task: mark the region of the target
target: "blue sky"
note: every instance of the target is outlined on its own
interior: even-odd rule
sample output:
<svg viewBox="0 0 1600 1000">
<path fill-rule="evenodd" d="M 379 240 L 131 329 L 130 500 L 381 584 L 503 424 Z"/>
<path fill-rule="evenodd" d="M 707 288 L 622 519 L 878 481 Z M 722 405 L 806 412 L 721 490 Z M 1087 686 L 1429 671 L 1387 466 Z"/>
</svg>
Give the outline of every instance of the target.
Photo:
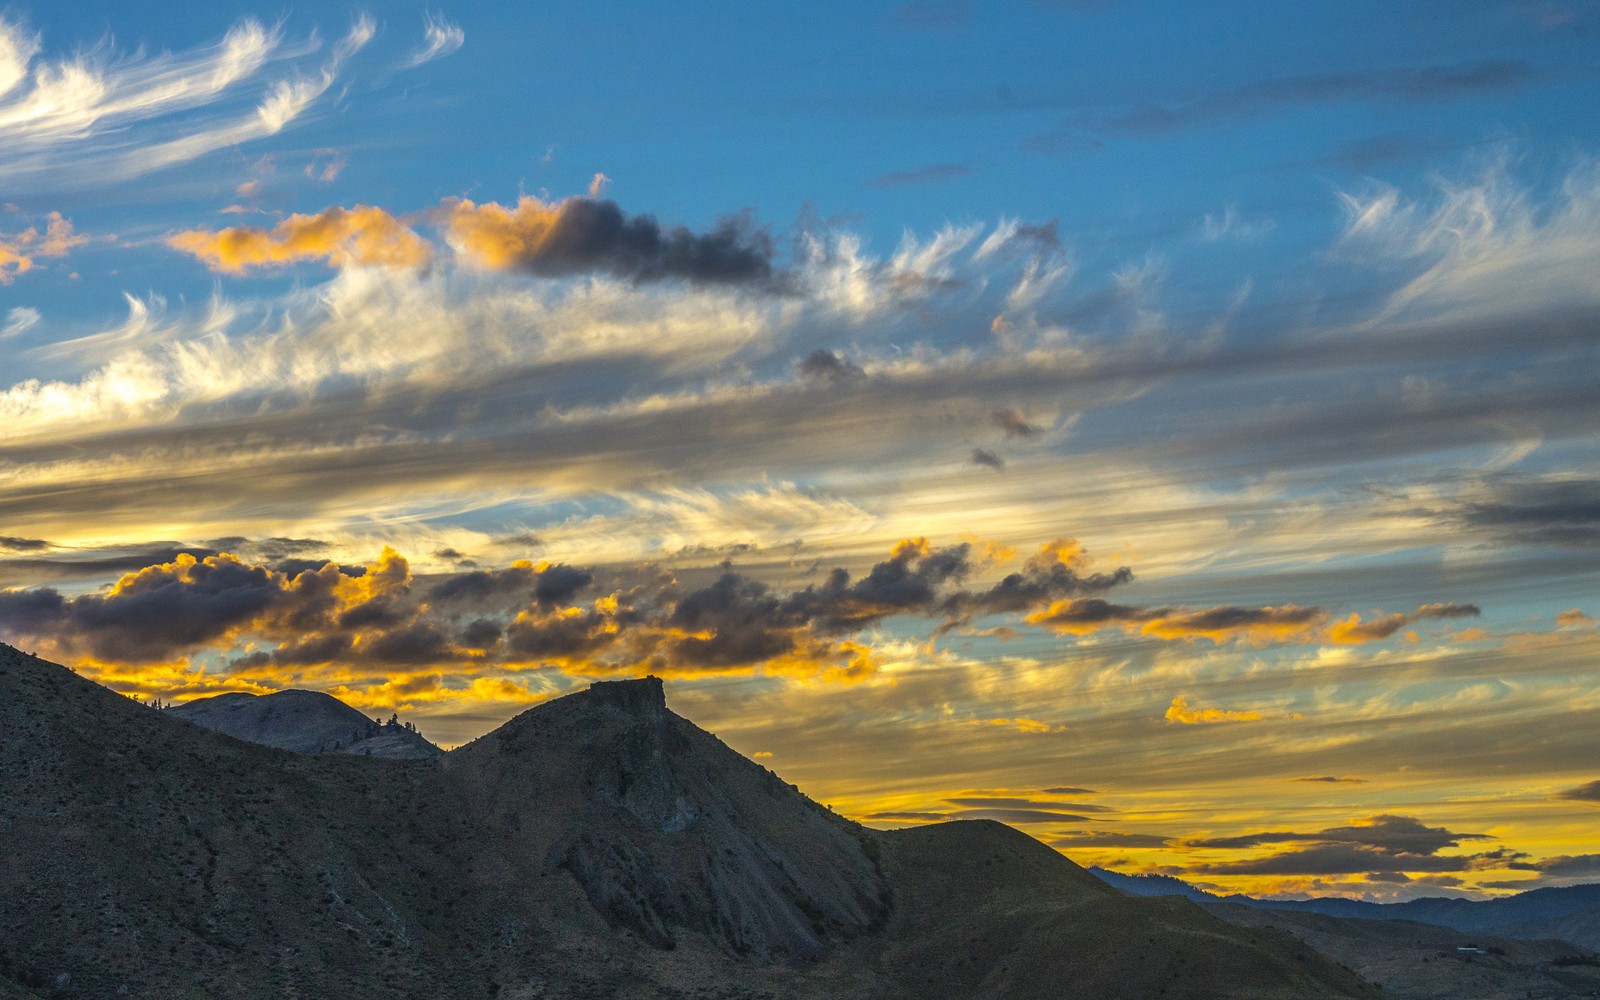
<svg viewBox="0 0 1600 1000">
<path fill-rule="evenodd" d="M 1019 2 L 751 5 L 380 4 L 284 11 L 227 4 L 11 6 L 0 18 L 0 636 L 144 698 L 316 686 L 373 711 L 400 709 L 446 744 L 468 740 L 529 705 L 605 676 L 664 673 L 677 708 L 853 816 L 882 824 L 1001 814 L 1077 859 L 1264 892 L 1485 893 L 1594 877 L 1596 579 L 1600 186 L 1596 4 L 1588 2 L 1260 5 Z"/>
</svg>

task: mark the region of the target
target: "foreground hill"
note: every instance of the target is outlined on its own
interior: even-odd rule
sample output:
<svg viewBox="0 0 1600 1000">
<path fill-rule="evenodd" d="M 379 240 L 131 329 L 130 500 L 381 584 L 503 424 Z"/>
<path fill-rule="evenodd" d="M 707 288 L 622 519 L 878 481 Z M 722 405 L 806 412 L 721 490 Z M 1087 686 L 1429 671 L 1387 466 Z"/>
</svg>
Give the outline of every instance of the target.
<svg viewBox="0 0 1600 1000">
<path fill-rule="evenodd" d="M 659 680 L 613 683 L 537 707 L 466 747 L 430 760 L 298 754 L 228 738 L 134 703 L 54 665 L 0 648 L 0 997 L 183 997 L 674 998 L 1175 997 L 1367 997 L 1376 991 L 1281 932 L 1233 927 L 1182 901 L 1128 899 L 1033 840 L 995 823 L 960 823 L 882 834 L 841 819 L 667 709 Z"/>
<path fill-rule="evenodd" d="M 383 726 L 328 694 L 301 690 L 288 690 L 261 696 L 244 693 L 231 693 L 184 703 L 165 710 L 173 716 L 236 738 L 304 754 L 339 753 L 405 759 L 426 759 L 444 752 L 415 731 L 393 721 Z"/>
</svg>

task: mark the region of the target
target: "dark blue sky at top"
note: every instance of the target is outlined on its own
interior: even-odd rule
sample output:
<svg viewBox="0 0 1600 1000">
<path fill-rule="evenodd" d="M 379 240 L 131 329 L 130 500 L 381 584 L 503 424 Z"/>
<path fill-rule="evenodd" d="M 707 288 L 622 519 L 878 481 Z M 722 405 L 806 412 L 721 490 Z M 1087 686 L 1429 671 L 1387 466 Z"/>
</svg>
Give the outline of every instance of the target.
<svg viewBox="0 0 1600 1000">
<path fill-rule="evenodd" d="M 379 58 L 359 55 L 336 104 L 320 106 L 273 145 L 344 150 L 350 164 L 331 187 L 284 192 L 280 207 L 301 212 L 359 200 L 414 211 L 452 194 L 505 202 L 521 191 L 558 197 L 583 192 L 597 171 L 614 180 L 607 192 L 629 209 L 696 226 L 747 209 L 782 237 L 802 219 L 839 221 L 886 253 L 906 229 L 925 235 L 948 223 L 1058 220 L 1083 273 L 1110 272 L 1159 252 L 1192 284 L 1198 315 L 1249 272 L 1269 297 L 1274 264 L 1327 244 L 1340 223 L 1334 195 L 1372 178 L 1408 188 L 1441 168 L 1511 151 L 1528 183 L 1564 176 L 1567 157 L 1595 146 L 1600 9 L 1593 3 L 1345 3 L 1266 8 L 1248 3 L 1015 2 L 984 4 L 476 4 L 444 12 L 467 33 L 463 53 L 400 76 Z M 45 58 L 108 37 L 116 51 L 181 51 L 216 42 L 243 14 L 230 4 L 128 4 L 54 5 L 24 15 L 43 36 Z M 183 206 L 199 221 L 229 200 L 254 151 L 250 145 L 133 182 L 116 192 L 77 191 L 24 207 L 68 210 L 80 225 L 161 233 Z M 250 11 L 296 38 L 313 30 L 332 40 L 358 11 L 371 14 L 392 47 L 418 34 L 426 8 L 413 3 Z M 1180 267 L 1209 214 L 1220 220 L 1230 208 L 1251 238 L 1207 249 L 1204 270 Z M 131 264 L 129 289 L 180 290 Z M 210 279 L 191 274 L 183 293 L 205 295 Z M 104 288 L 101 320 L 122 304 Z"/>
</svg>

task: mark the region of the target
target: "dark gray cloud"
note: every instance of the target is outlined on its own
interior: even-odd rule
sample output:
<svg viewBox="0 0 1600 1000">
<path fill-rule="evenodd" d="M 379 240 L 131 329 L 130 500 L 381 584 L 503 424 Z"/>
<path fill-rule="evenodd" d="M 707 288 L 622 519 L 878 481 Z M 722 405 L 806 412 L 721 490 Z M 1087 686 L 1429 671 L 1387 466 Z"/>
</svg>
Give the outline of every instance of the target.
<svg viewBox="0 0 1600 1000">
<path fill-rule="evenodd" d="M 1332 783 L 1365 783 L 1367 779 L 1357 777 L 1345 776 L 1309 776 L 1292 779 L 1297 782 Z"/>
<path fill-rule="evenodd" d="M 49 635 L 106 661 L 158 660 L 180 651 L 220 639 L 233 627 L 249 622 L 269 608 L 280 595 L 280 586 L 268 570 L 229 559 L 203 559 L 186 567 L 158 566 L 124 577 L 114 592 L 68 598 L 50 588 L 0 592 L 0 631 L 14 635 Z"/>
<path fill-rule="evenodd" d="M 958 163 L 944 163 L 931 165 L 915 169 L 885 173 L 873 179 L 871 183 L 873 187 L 888 188 L 941 183 L 973 175 L 975 171 L 970 165 Z"/>
<path fill-rule="evenodd" d="M 969 459 L 974 464 L 985 466 L 997 470 L 1003 470 L 1005 466 L 1004 460 L 998 455 L 991 451 L 981 448 L 974 448 Z"/>
<path fill-rule="evenodd" d="M 1436 515 L 1447 521 L 1484 532 L 1503 542 L 1530 545 L 1591 548 L 1600 546 L 1600 479 L 1559 479 L 1537 480 L 1502 477 L 1484 482 L 1484 496 L 1465 500 L 1454 506 L 1437 511 Z"/>
<path fill-rule="evenodd" d="M 51 543 L 45 540 L 19 537 L 15 536 L 0 535 L 0 550 L 19 552 L 30 552 L 46 550 L 53 547 Z"/>
<path fill-rule="evenodd" d="M 1056 787 L 1045 788 L 1040 790 L 1041 794 L 1054 795 L 1066 795 L 1070 796 L 1098 794 L 1095 790 L 1077 787 L 1067 786 L 1058 786 Z"/>
<path fill-rule="evenodd" d="M 1248 848 L 1267 844 L 1298 842 L 1347 843 L 1396 853 L 1431 854 L 1445 848 L 1460 846 L 1460 841 L 1494 839 L 1488 835 L 1455 833 L 1444 828 L 1427 827 L 1415 818 L 1395 815 L 1377 815 L 1369 819 L 1366 824 L 1332 828 L 1312 833 L 1302 833 L 1282 831 L 1248 834 L 1234 837 L 1184 840 L 1184 846 L 1210 848 Z"/>
<path fill-rule="evenodd" d="M 1581 786 L 1560 792 L 1557 797 L 1563 799 L 1600 803 L 1600 779 Z"/>
<path fill-rule="evenodd" d="M 1243 118 L 1284 107 L 1350 102 L 1430 102 L 1517 88 L 1538 81 L 1541 74 L 1522 62 L 1499 60 L 1435 66 L 1398 68 L 1368 72 L 1328 73 L 1260 81 L 1181 103 L 1141 106 L 1096 120 L 1091 124 L 1106 131 L 1143 135 L 1161 134 L 1221 121 Z"/>
<path fill-rule="evenodd" d="M 1505 867 L 1516 870 L 1535 871 L 1552 878 L 1562 878 L 1585 877 L 1600 875 L 1600 854 L 1586 854 L 1573 856 L 1562 855 L 1531 862 L 1512 862 Z"/>
<path fill-rule="evenodd" d="M 681 226 L 665 228 L 651 215 L 628 215 L 612 199 L 572 198 L 547 206 L 488 215 L 463 203 L 446 204 L 453 232 L 470 254 L 479 244 L 478 236 L 493 244 L 491 254 L 479 254 L 489 266 L 517 268 L 543 277 L 603 272 L 640 282 L 680 279 L 713 284 L 766 284 L 772 281 L 774 248 L 770 235 L 746 216 L 726 217 L 703 234 Z"/>
<path fill-rule="evenodd" d="M 561 563 L 537 568 L 530 564 L 520 563 L 501 570 L 479 570 L 449 575 L 433 584 L 428 592 L 429 599 L 441 602 L 482 603 L 500 595 L 529 593 L 540 606 L 547 608 L 567 603 L 578 593 L 594 581 L 591 573 Z"/>
<path fill-rule="evenodd" d="M 1319 845 L 1288 851 L 1256 859 L 1202 864 L 1190 867 L 1186 871 L 1204 874 L 1325 876 L 1359 874 L 1402 869 L 1415 872 L 1449 872 L 1474 871 L 1509 867 L 1512 859 L 1525 855 L 1501 851 L 1459 856 L 1393 852 L 1358 844 L 1339 843 Z"/>
<path fill-rule="evenodd" d="M 489 649 L 497 645 L 505 631 L 499 622 L 486 618 L 478 618 L 468 623 L 461 632 L 460 642 L 462 646 L 471 649 Z"/>
<path fill-rule="evenodd" d="M 836 383 L 858 380 L 865 377 L 865 372 L 861 367 L 845 359 L 841 355 L 824 348 L 818 348 L 796 363 L 800 373 L 804 378 Z"/>
<path fill-rule="evenodd" d="M 1199 864 L 1188 870 L 1206 874 L 1303 875 L 1338 875 L 1395 872 L 1456 872 L 1508 867 L 1527 855 L 1503 849 L 1469 855 L 1442 855 L 1441 850 L 1460 847 L 1463 842 L 1495 839 L 1487 835 L 1454 832 L 1445 828 L 1429 827 L 1412 817 L 1378 814 L 1364 823 L 1312 832 L 1272 831 L 1231 837 L 1186 839 L 1179 843 L 1185 847 L 1220 849 L 1243 849 L 1272 844 L 1305 843 L 1311 845 L 1258 858 Z"/>
</svg>

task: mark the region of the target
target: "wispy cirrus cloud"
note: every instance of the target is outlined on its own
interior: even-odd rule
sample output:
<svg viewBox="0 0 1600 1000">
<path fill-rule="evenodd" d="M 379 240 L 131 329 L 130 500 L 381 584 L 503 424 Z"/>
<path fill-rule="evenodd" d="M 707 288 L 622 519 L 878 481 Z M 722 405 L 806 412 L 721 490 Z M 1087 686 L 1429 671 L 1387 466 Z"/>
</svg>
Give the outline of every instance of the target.
<svg viewBox="0 0 1600 1000">
<path fill-rule="evenodd" d="M 323 46 L 315 36 L 299 41 L 286 41 L 281 28 L 250 19 L 237 23 L 219 43 L 180 53 L 118 55 L 108 45 L 70 57 L 44 58 L 41 39 L 16 22 L 0 19 L 0 140 L 8 150 L 0 174 L 13 189 L 46 189 L 121 181 L 189 161 L 214 151 L 278 133 L 302 116 L 334 83 L 351 57 L 376 37 L 376 23 L 364 14 L 356 20 L 314 69 L 306 67 Z M 287 71 L 268 81 L 266 96 L 254 100 L 245 89 L 281 63 Z"/>
<path fill-rule="evenodd" d="M 408 68 L 413 68 L 454 53 L 465 44 L 465 34 L 462 28 L 437 15 L 430 13 L 425 17 L 423 45 L 409 56 L 405 63 Z"/>
</svg>

